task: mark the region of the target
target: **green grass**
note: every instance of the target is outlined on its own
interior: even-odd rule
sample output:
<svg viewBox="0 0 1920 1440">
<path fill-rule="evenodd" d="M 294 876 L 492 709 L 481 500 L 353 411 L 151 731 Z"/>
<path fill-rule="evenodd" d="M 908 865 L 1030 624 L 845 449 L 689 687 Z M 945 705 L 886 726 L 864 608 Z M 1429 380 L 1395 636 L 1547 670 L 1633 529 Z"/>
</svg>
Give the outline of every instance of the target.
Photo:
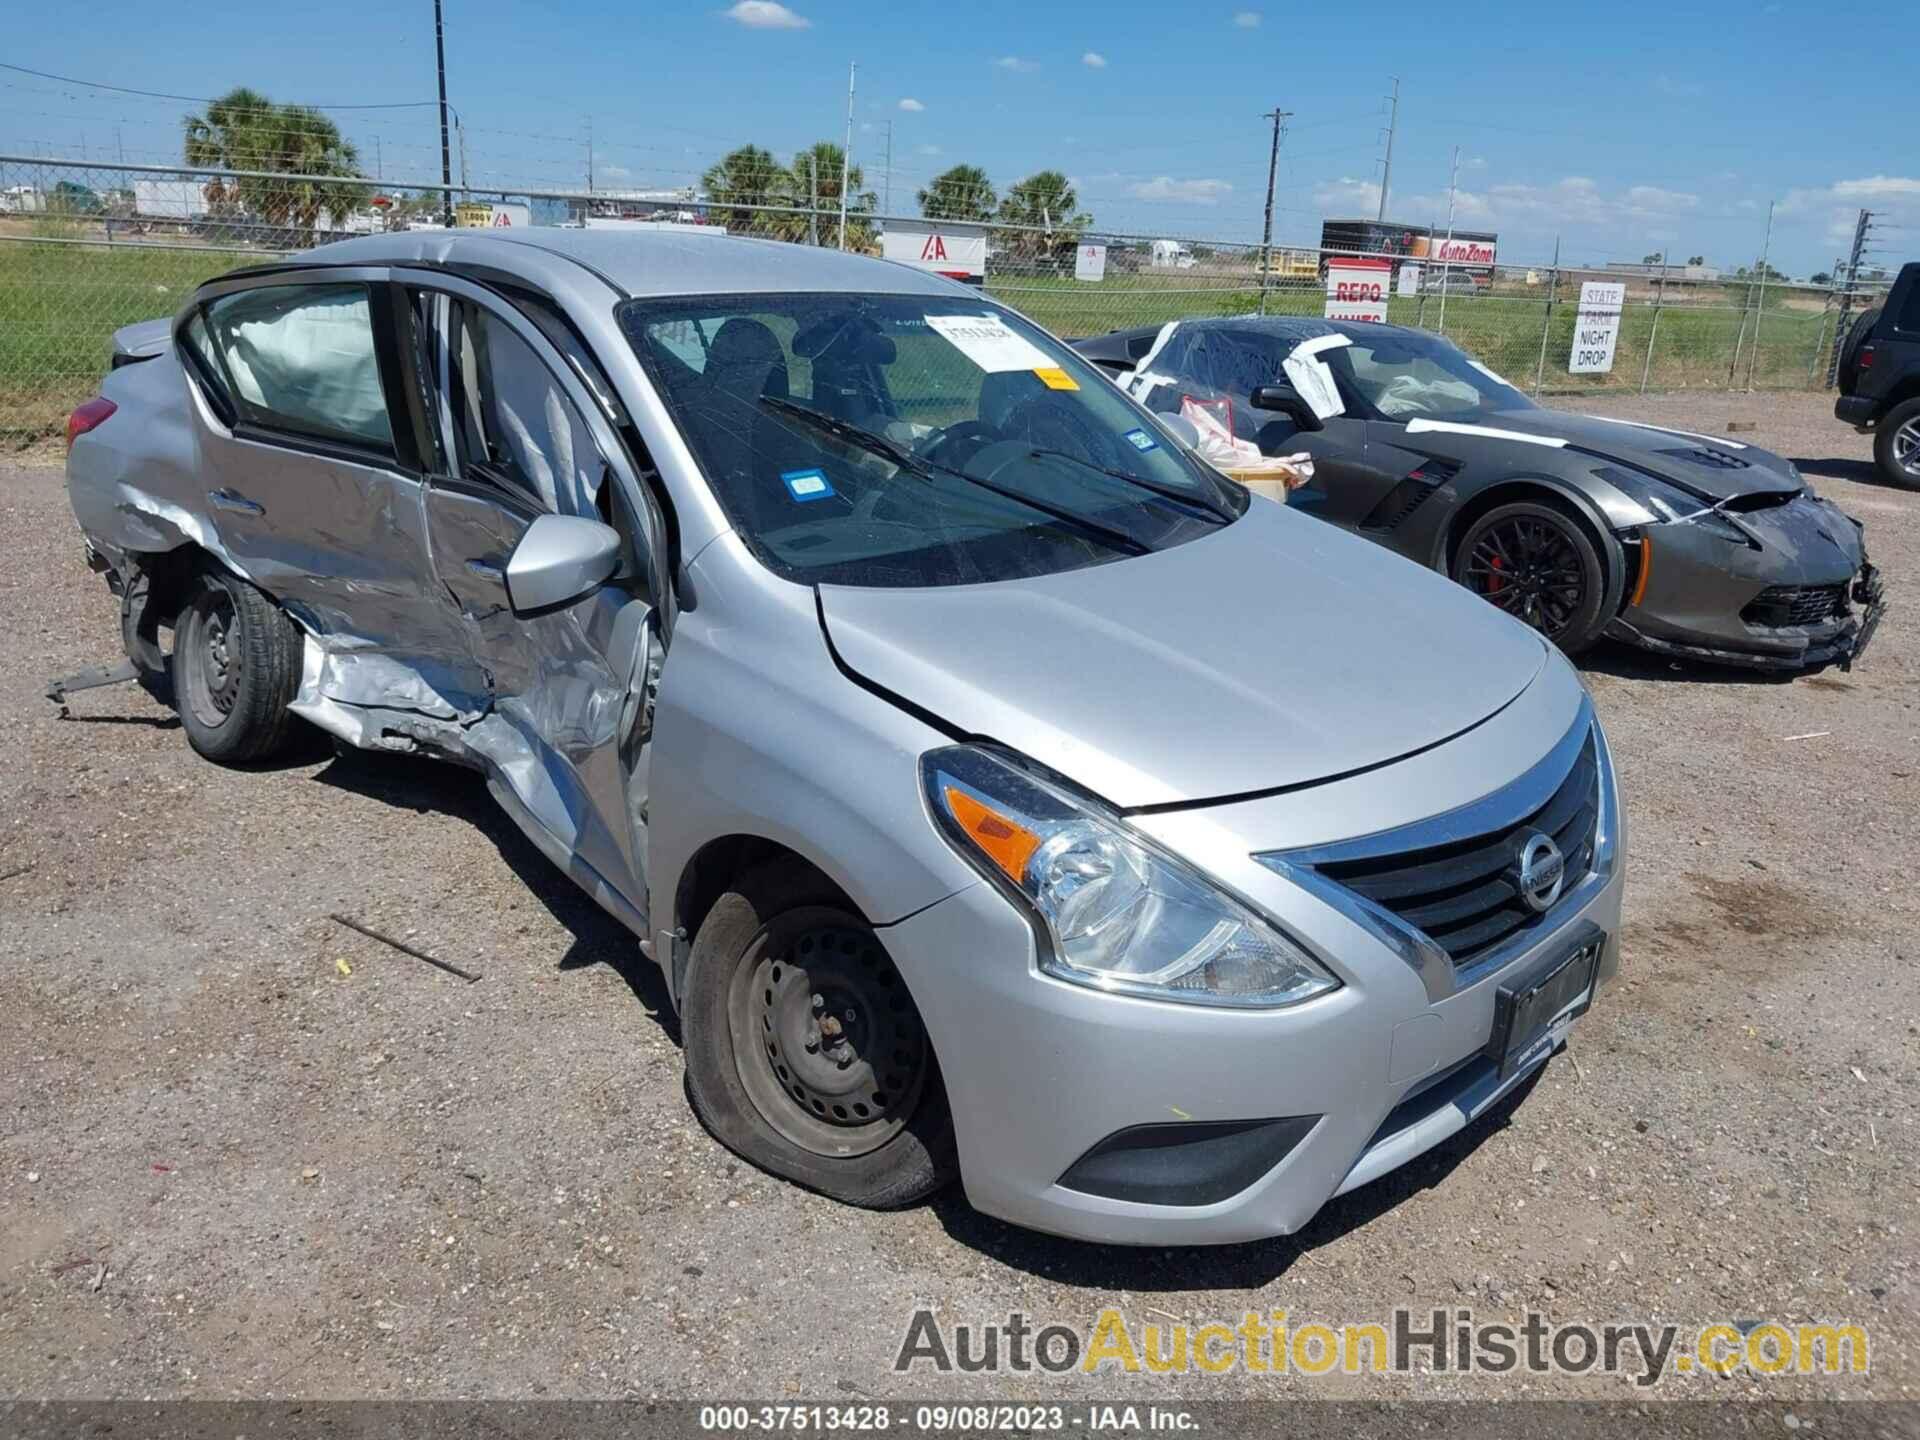
<svg viewBox="0 0 1920 1440">
<path fill-rule="evenodd" d="M 198 283 L 237 266 L 274 257 L 177 247 L 63 243 L 28 226 L 0 225 L 0 439 L 23 441 L 60 433 L 68 410 L 92 393 L 108 363 L 111 332 L 128 323 L 173 314 Z M 1636 300 L 1625 311 L 1614 370 L 1607 376 L 1573 377 L 1565 369 L 1576 311 L 1564 284 L 1548 318 L 1543 291 L 1448 297 L 1445 334 L 1522 389 L 1561 392 L 1639 389 L 1644 368 L 1650 389 L 1746 387 L 1749 377 L 1760 388 L 1804 388 L 1826 323 L 1820 312 L 1792 308 L 1784 291 L 1769 292 L 1755 364 L 1749 311 L 1744 338 L 1737 290 L 1716 306 L 1674 304 L 1660 309 L 1652 365 L 1645 365 L 1654 307 Z M 1209 276 L 1201 270 L 1136 274 L 1115 273 L 1098 285 L 1054 277 L 995 277 L 987 290 L 1060 335 L 1076 336 L 1179 318 L 1252 313 L 1260 294 L 1243 276 Z M 1296 283 L 1269 292 L 1269 313 L 1320 315 L 1323 295 L 1316 283 Z M 1438 297 L 1392 300 L 1390 320 L 1439 329 Z M 1545 364 L 1540 363 L 1543 322 L 1546 329 Z M 1732 370 L 1736 340 L 1741 344 L 1737 371 Z"/>
<path fill-rule="evenodd" d="M 1785 295 L 1771 294 L 1761 319 L 1758 361 L 1753 356 L 1753 313 L 1743 315 L 1737 305 L 1662 305 L 1656 330 L 1653 305 L 1634 301 L 1624 312 L 1612 373 L 1580 377 L 1567 372 L 1577 308 L 1564 285 L 1548 316 L 1544 292 L 1447 297 L 1444 333 L 1462 348 L 1524 390 L 1532 391 L 1537 376 L 1543 393 L 1639 389 L 1644 374 L 1651 389 L 1746 388 L 1750 373 L 1757 388 L 1805 388 L 1817 346 L 1831 335 L 1822 312 L 1789 308 Z M 1093 285 L 1051 277 L 1013 277 L 989 281 L 988 292 L 1056 333 L 1073 337 L 1181 318 L 1251 314 L 1259 308 L 1259 289 L 1227 280 L 1192 279 L 1193 272 L 1176 272 L 1180 278 L 1124 274 Z M 1317 285 L 1270 290 L 1267 313 L 1317 317 L 1322 313 L 1323 295 Z M 1394 297 L 1389 303 L 1390 322 L 1441 330 L 1439 297 Z M 1646 364 L 1649 339 L 1655 344 L 1651 365 Z"/>
<path fill-rule="evenodd" d="M 65 244 L 0 233 L 0 438 L 19 440 L 60 433 L 69 409 L 92 394 L 108 365 L 112 332 L 123 325 L 173 314 L 199 282 L 240 265 L 272 257 L 172 248 Z"/>
</svg>

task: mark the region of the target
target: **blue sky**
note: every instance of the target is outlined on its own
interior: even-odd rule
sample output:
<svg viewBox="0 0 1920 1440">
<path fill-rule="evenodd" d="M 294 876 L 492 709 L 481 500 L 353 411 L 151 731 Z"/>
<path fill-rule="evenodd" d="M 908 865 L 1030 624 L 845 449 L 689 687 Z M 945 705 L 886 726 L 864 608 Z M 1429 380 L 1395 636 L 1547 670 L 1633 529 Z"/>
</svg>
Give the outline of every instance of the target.
<svg viewBox="0 0 1920 1440">
<path fill-rule="evenodd" d="M 447 0 L 449 95 L 465 120 L 474 183 L 575 188 L 584 184 L 589 130 L 600 185 L 685 185 L 730 145 L 754 140 L 781 154 L 843 132 L 848 60 L 859 61 L 854 150 L 871 189 L 886 190 L 886 126 L 892 124 L 894 209 L 911 214 L 914 190 L 951 162 L 979 163 L 1000 186 L 1044 166 L 1066 170 L 1101 227 L 1156 234 L 1258 240 L 1269 139 L 1264 110 L 1294 111 L 1282 156 L 1275 238 L 1311 244 L 1324 213 L 1373 213 L 1390 75 L 1403 79 L 1391 216 L 1444 223 L 1450 154 L 1460 146 L 1459 226 L 1499 230 L 1503 260 L 1547 260 L 1558 237 L 1570 261 L 1633 258 L 1663 248 L 1732 266 L 1760 254 L 1769 200 L 1778 202 L 1772 257 L 1795 275 L 1830 266 L 1862 205 L 1887 213 L 1883 259 L 1920 253 L 1920 144 L 1893 76 L 1915 74 L 1920 45 L 1911 5 L 1862 0 L 1837 24 L 1828 7 L 1784 1 L 1619 7 L 1215 4 L 855 3 L 831 0 L 647 7 L 596 0 Z M 280 99 L 343 106 L 429 101 L 435 93 L 429 0 L 335 0 L 323 9 L 201 0 L 189 25 L 173 6 L 96 4 L 79 30 L 59 6 L 20 7 L 8 27 L 7 62 L 89 81 L 197 97 L 247 82 Z M 0 149 L 161 162 L 178 158 L 179 115 L 190 105 L 0 71 Z M 389 179 L 438 173 L 437 129 L 432 108 L 340 109 L 342 126 Z"/>
</svg>

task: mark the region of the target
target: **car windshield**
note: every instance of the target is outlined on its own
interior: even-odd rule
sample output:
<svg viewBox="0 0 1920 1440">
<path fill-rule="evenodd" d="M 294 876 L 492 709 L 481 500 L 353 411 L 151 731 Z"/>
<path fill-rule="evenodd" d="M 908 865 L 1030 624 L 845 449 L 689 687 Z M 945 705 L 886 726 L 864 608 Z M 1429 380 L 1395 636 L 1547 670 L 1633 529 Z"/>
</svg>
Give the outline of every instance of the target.
<svg viewBox="0 0 1920 1440">
<path fill-rule="evenodd" d="M 877 586 L 935 586 L 1018 578 L 1106 562 L 1184 543 L 1234 520 L 1247 506 L 1246 492 L 1196 461 L 1076 354 L 1015 315 L 969 296 L 897 296 L 835 293 L 714 296 L 628 302 L 621 323 L 738 533 L 765 565 L 797 582 Z"/>
<path fill-rule="evenodd" d="M 1320 354 L 1334 374 L 1351 409 L 1388 421 L 1403 422 L 1418 418 L 1475 421 L 1501 412 L 1536 408 L 1533 402 L 1492 370 L 1467 356 L 1451 343 L 1436 336 L 1395 331 L 1378 335 L 1354 334 L 1352 343 Z"/>
</svg>

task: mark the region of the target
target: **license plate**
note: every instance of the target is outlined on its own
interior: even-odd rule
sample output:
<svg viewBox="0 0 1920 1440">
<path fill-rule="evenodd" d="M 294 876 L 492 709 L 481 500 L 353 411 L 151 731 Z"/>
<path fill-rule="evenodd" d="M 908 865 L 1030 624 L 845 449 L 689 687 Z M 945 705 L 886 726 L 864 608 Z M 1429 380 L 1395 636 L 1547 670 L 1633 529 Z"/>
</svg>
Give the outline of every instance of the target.
<svg viewBox="0 0 1920 1440">
<path fill-rule="evenodd" d="M 1569 947 L 1553 954 L 1498 988 L 1494 1022 L 1486 1053 L 1499 1064 L 1499 1076 L 1502 1081 L 1535 1061 L 1561 1042 L 1572 1020 L 1585 1012 L 1591 1002 L 1593 987 L 1606 936 L 1596 927 L 1587 925 Z"/>
</svg>

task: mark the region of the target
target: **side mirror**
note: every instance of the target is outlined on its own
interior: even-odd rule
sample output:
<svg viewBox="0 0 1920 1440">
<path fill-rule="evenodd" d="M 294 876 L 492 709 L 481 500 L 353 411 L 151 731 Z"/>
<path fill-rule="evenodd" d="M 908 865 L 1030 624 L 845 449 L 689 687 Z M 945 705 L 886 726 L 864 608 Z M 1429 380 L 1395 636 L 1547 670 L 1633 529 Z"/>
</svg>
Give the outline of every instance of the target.
<svg viewBox="0 0 1920 1440">
<path fill-rule="evenodd" d="M 507 560 L 506 585 L 510 602 L 515 613 L 537 612 L 580 599 L 602 585 L 618 569 L 621 543 L 619 534 L 609 526 L 591 519 L 550 514 L 539 516 L 527 530 Z"/>
<path fill-rule="evenodd" d="M 1302 431 L 1321 431 L 1325 425 L 1305 399 L 1290 385 L 1270 384 L 1255 388 L 1250 397 L 1250 403 L 1256 409 L 1280 412 L 1288 415 Z"/>
<path fill-rule="evenodd" d="M 1187 450 L 1197 450 L 1200 444 L 1200 435 L 1197 426 L 1183 415 L 1175 414 L 1162 414 L 1157 417 L 1164 428 L 1172 434 Z"/>
</svg>

